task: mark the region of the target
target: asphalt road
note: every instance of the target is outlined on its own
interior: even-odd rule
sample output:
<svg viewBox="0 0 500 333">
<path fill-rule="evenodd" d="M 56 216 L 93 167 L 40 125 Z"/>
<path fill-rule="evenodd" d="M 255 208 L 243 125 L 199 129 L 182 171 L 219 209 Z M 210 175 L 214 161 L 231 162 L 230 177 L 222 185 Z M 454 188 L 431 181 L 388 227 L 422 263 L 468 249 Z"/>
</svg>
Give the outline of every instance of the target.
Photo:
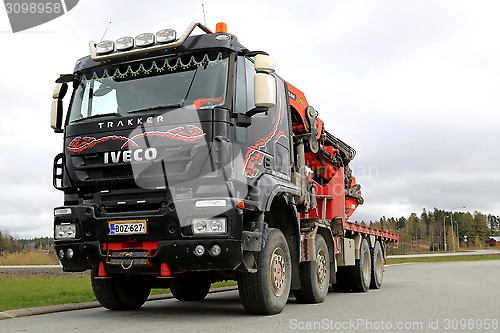
<svg viewBox="0 0 500 333">
<path fill-rule="evenodd" d="M 362 294 L 342 293 L 330 293 L 324 303 L 312 305 L 297 304 L 292 296 L 283 313 L 273 316 L 255 316 L 247 314 L 240 303 L 237 291 L 232 291 L 210 294 L 204 302 L 184 303 L 172 299 L 148 302 L 141 310 L 126 312 L 114 312 L 98 308 L 0 320 L 0 332 L 104 332 L 109 333 L 120 332 L 300 332 L 307 331 L 355 332 L 500 332 L 500 260 L 489 261 L 412 264 L 392 266 L 386 269 L 383 288 Z"/>
</svg>

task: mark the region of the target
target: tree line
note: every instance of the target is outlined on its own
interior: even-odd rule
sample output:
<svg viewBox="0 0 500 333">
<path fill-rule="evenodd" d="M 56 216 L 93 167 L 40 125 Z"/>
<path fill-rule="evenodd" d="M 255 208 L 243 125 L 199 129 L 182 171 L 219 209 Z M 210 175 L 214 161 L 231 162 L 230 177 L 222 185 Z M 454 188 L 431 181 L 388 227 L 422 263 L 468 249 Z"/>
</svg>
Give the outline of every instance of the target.
<svg viewBox="0 0 500 333">
<path fill-rule="evenodd" d="M 377 222 L 370 222 L 370 226 L 398 233 L 400 236 L 400 241 L 390 249 L 391 254 L 401 254 L 414 252 L 445 251 L 455 251 L 471 249 L 478 249 L 486 247 L 489 236 L 495 236 L 500 235 L 500 217 L 475 211 L 473 213 L 467 212 L 447 211 L 436 208 L 432 211 L 428 211 L 424 208 L 420 216 L 413 212 L 409 217 L 401 217 L 397 218 L 393 217 L 387 218 L 384 216 Z"/>
<path fill-rule="evenodd" d="M 0 231 L 0 254 L 5 253 L 11 253 L 24 251 L 31 250 L 50 251 L 54 249 L 54 242 L 53 238 L 49 237 L 39 237 L 31 239 L 17 239 L 13 236 L 7 232 Z"/>
</svg>

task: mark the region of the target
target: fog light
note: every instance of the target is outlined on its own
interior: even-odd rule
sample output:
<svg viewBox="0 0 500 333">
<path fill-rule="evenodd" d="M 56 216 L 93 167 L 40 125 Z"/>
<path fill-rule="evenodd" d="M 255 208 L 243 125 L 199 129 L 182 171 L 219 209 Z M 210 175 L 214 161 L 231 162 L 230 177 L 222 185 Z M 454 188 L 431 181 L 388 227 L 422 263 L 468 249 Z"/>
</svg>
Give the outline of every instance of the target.
<svg viewBox="0 0 500 333">
<path fill-rule="evenodd" d="M 156 34 L 156 41 L 159 43 L 168 43 L 176 40 L 176 31 L 172 29 L 163 29 L 165 30 L 158 31 Z"/>
<path fill-rule="evenodd" d="M 114 42 L 112 41 L 106 40 L 99 42 L 96 46 L 96 50 L 97 54 L 105 54 L 113 52 L 114 48 Z"/>
<path fill-rule="evenodd" d="M 203 245 L 197 245 L 194 250 L 194 254 L 199 257 L 200 257 L 205 253 L 205 249 Z"/>
<path fill-rule="evenodd" d="M 153 45 L 155 42 L 155 35 L 151 33 L 144 33 L 137 36 L 136 35 L 135 41 L 135 45 L 139 47 L 145 47 Z"/>
<path fill-rule="evenodd" d="M 123 37 L 116 40 L 115 45 L 116 50 L 123 51 L 131 49 L 134 47 L 134 39 L 131 37 Z"/>
<path fill-rule="evenodd" d="M 209 251 L 210 255 L 215 256 L 216 256 L 220 255 L 221 251 L 221 247 L 217 244 L 216 244 L 212 246 Z"/>
<path fill-rule="evenodd" d="M 63 259 L 65 254 L 64 255 L 64 250 L 60 249 L 62 250 L 59 250 L 58 255 L 59 259 L 61 260 Z"/>
<path fill-rule="evenodd" d="M 66 256 L 68 259 L 72 259 L 74 255 L 74 251 L 70 248 L 69 247 L 66 251 Z"/>
</svg>

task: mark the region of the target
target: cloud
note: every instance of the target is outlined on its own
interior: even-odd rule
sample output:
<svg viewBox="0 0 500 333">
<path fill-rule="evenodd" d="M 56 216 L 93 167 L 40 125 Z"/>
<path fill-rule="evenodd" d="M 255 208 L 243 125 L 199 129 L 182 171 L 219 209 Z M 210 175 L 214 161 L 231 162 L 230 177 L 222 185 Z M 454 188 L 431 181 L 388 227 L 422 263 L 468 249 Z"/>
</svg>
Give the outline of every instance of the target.
<svg viewBox="0 0 500 333">
<path fill-rule="evenodd" d="M 447 7 L 436 1 L 393 1 L 380 1 L 367 4 L 371 11 L 365 13 L 362 21 L 357 25 L 344 30 L 342 36 L 333 43 L 327 46 L 328 53 L 331 53 L 333 62 L 339 70 L 349 75 L 363 76 L 368 74 L 372 71 L 379 71 L 424 48 L 432 47 L 447 37 L 460 24 L 458 15 L 451 7 Z"/>
</svg>

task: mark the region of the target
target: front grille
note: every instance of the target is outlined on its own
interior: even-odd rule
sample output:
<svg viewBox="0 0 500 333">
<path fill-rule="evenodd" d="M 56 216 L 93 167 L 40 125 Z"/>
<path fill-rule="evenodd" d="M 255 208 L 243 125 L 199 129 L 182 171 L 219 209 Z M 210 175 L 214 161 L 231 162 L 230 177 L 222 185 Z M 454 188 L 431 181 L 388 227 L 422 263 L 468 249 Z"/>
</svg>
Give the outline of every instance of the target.
<svg viewBox="0 0 500 333">
<path fill-rule="evenodd" d="M 110 163 L 104 164 L 104 160 L 103 153 L 72 156 L 72 161 L 78 178 L 83 181 L 118 180 L 132 180 L 140 178 L 148 179 L 149 178 L 165 178 L 165 172 L 167 176 L 177 176 L 187 173 L 195 165 L 192 161 L 198 154 L 201 158 L 204 152 L 206 157 L 206 150 L 193 145 L 190 147 L 185 147 L 181 150 L 167 151 L 162 151 L 162 156 L 158 156 L 155 161 L 145 161 L 135 162 L 134 167 L 128 162 Z M 200 170 L 203 166 L 202 163 L 197 163 L 195 167 Z M 191 177 L 198 177 L 196 174 Z M 162 149 L 158 148 L 159 152 Z"/>
<path fill-rule="evenodd" d="M 107 216 L 114 216 L 126 213 L 129 214 L 145 213 L 153 215 L 160 215 L 165 212 L 171 199 L 171 195 L 169 190 L 155 190 L 139 189 L 134 189 L 108 190 L 97 193 L 94 201 L 99 207 L 97 214 L 102 217 Z"/>
<path fill-rule="evenodd" d="M 102 177 L 106 179 L 126 178 L 130 178 L 134 176 L 133 175 L 132 169 L 129 165 L 125 165 L 123 166 L 119 166 L 117 167 L 104 169 L 102 173 Z"/>
</svg>

